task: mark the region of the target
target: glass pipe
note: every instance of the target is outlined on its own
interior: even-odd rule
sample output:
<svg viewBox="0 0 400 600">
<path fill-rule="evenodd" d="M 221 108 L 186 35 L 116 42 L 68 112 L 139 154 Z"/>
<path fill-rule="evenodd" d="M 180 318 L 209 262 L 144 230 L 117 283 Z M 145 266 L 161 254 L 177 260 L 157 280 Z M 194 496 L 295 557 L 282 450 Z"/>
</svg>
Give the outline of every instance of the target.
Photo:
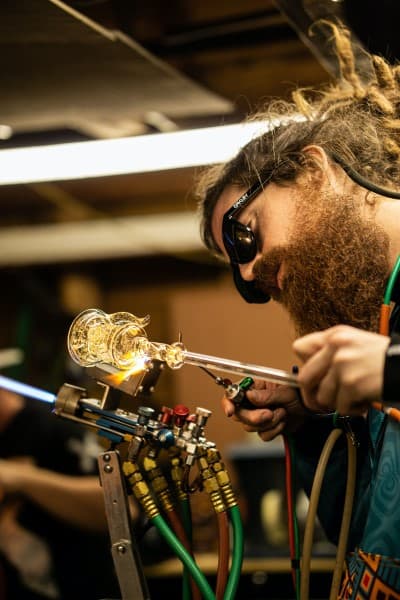
<svg viewBox="0 0 400 600">
<path fill-rule="evenodd" d="M 184 364 L 190 364 L 196 366 L 204 367 L 209 369 L 249 376 L 268 381 L 280 383 L 294 387 L 298 387 L 296 376 L 283 370 L 246 363 L 218 357 L 195 353 L 184 350 L 181 357 Z"/>
<path fill-rule="evenodd" d="M 92 366 L 101 362 L 112 365 L 121 370 L 127 370 L 136 369 L 140 363 L 144 369 L 151 360 L 159 360 L 166 363 L 171 369 L 177 369 L 186 364 L 232 373 L 244 375 L 297 387 L 297 380 L 295 375 L 285 371 L 187 351 L 183 345 L 179 342 L 168 344 L 149 341 L 144 328 L 151 321 L 149 316 L 139 318 L 129 313 L 124 312 L 108 314 L 98 309 L 88 309 L 77 316 L 71 324 L 68 334 L 68 350 L 74 361 L 83 366 Z"/>
</svg>

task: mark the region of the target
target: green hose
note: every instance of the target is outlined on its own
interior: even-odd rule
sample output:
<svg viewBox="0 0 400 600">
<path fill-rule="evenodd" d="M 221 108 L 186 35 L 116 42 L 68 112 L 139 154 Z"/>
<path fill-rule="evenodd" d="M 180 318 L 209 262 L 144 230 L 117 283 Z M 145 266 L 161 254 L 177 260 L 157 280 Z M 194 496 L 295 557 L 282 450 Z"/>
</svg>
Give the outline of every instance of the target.
<svg viewBox="0 0 400 600">
<path fill-rule="evenodd" d="M 180 504 L 183 523 L 188 539 L 192 542 L 192 521 L 191 508 L 189 499 L 184 499 L 186 500 L 181 500 Z"/>
<path fill-rule="evenodd" d="M 383 303 L 387 305 L 389 305 L 391 301 L 391 298 L 394 286 L 398 275 L 400 270 L 400 256 L 399 256 L 392 271 L 387 284 L 384 296 Z"/>
<path fill-rule="evenodd" d="M 185 566 L 190 572 L 205 600 L 216 600 L 213 592 L 207 580 L 197 566 L 193 559 L 171 530 L 161 515 L 157 515 L 150 520 L 157 528 L 159 532 Z"/>
<path fill-rule="evenodd" d="M 191 509 L 189 500 L 188 498 L 180 501 L 183 525 L 187 535 L 189 541 L 192 542 L 192 526 Z M 182 593 L 182 600 L 191 600 L 192 596 L 190 582 L 189 574 L 189 570 L 185 567 L 183 572 Z"/>
<path fill-rule="evenodd" d="M 234 506 L 229 509 L 229 514 L 231 519 L 233 530 L 233 547 L 232 562 L 229 576 L 224 596 L 224 600 L 234 600 L 239 582 L 242 567 L 244 547 L 244 542 L 242 522 L 240 512 L 238 506 Z"/>
</svg>

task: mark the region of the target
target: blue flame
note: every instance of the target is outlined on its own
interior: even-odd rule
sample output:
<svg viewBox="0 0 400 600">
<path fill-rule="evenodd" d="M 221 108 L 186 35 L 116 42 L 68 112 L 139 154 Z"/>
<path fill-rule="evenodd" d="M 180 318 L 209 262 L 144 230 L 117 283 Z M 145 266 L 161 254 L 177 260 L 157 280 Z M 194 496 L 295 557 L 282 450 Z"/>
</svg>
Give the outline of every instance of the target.
<svg viewBox="0 0 400 600">
<path fill-rule="evenodd" d="M 0 375 L 0 387 L 24 396 L 45 402 L 50 403 L 54 403 L 56 399 L 56 395 L 41 389 L 19 382 L 7 377 Z"/>
</svg>

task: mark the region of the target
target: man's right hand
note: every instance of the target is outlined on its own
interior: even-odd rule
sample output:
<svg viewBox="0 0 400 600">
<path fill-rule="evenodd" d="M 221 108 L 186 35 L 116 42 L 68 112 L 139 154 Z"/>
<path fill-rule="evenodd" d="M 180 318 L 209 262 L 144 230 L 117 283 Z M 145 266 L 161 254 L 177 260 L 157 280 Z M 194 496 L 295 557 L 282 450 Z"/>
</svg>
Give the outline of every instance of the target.
<svg viewBox="0 0 400 600">
<path fill-rule="evenodd" d="M 225 397 L 222 400 L 222 407 L 225 415 L 242 424 L 245 431 L 250 432 L 256 432 L 263 441 L 270 441 L 285 431 L 290 432 L 296 431 L 304 422 L 307 412 L 301 402 L 296 390 L 291 387 L 276 384 L 258 379 L 246 394 L 247 399 L 254 405 L 254 409 L 247 409 L 241 408 Z"/>
</svg>

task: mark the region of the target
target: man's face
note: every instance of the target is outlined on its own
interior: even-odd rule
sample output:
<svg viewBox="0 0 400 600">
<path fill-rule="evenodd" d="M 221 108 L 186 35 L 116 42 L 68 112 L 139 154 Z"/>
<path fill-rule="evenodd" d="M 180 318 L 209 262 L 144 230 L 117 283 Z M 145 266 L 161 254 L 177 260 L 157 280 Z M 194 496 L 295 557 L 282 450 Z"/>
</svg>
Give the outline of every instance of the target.
<svg viewBox="0 0 400 600">
<path fill-rule="evenodd" d="M 378 327 L 379 311 L 389 267 L 389 241 L 384 231 L 372 220 L 363 216 L 359 201 L 347 196 L 335 193 L 331 190 L 303 189 L 301 193 L 294 194 L 292 190 L 268 186 L 261 196 L 254 201 L 260 205 L 248 209 L 244 222 L 250 217 L 251 227 L 255 227 L 255 219 L 267 219 L 269 214 L 275 230 L 271 233 L 271 221 L 258 223 L 260 248 L 255 260 L 249 264 L 240 266 L 242 277 L 255 280 L 258 286 L 287 309 L 299 335 L 326 328 L 339 323 L 376 331 Z M 275 188 L 279 189 L 281 197 L 276 203 Z M 212 230 L 216 233 L 217 219 Z M 279 200 L 283 200 L 283 209 L 279 204 Z"/>
</svg>

